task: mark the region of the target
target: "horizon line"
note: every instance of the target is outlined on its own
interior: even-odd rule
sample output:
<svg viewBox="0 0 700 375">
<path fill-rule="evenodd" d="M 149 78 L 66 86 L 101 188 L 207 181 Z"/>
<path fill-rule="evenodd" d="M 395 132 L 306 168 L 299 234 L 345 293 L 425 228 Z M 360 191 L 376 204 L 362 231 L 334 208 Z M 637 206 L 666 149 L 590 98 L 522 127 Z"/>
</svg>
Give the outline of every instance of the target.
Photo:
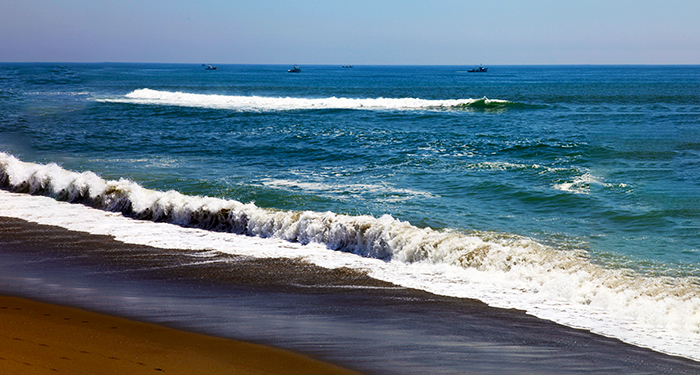
<svg viewBox="0 0 700 375">
<path fill-rule="evenodd" d="M 200 65 L 204 64 L 221 65 L 279 65 L 283 66 L 292 65 L 321 66 L 413 66 L 417 67 L 424 66 L 477 66 L 485 64 L 454 64 L 450 63 L 442 64 L 358 64 L 336 63 L 306 63 L 302 64 L 278 63 L 230 63 L 224 62 L 220 63 L 186 62 L 144 62 L 132 61 L 128 62 L 122 61 L 93 61 L 89 62 L 71 61 L 0 61 L 0 64 L 140 64 L 185 65 Z M 521 64 L 487 64 L 490 66 L 700 66 L 700 63 L 523 63 Z"/>
</svg>

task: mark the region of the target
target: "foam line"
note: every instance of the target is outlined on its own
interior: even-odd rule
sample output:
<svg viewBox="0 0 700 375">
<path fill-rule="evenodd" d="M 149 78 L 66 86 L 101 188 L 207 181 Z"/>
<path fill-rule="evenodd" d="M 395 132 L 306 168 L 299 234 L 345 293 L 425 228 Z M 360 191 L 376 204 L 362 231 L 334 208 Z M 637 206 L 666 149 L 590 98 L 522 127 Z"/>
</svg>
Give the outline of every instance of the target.
<svg viewBox="0 0 700 375">
<path fill-rule="evenodd" d="M 104 102 L 110 102 L 155 105 L 179 106 L 247 111 L 301 110 L 320 109 L 388 110 L 426 110 L 449 109 L 473 109 L 492 110 L 503 109 L 518 104 L 503 100 L 483 98 L 477 99 L 462 99 L 432 100 L 413 98 L 340 98 L 334 97 L 316 98 L 273 97 L 202 94 L 162 91 L 145 88 L 136 90 L 120 98 L 104 98 L 98 100 Z"/>
</svg>

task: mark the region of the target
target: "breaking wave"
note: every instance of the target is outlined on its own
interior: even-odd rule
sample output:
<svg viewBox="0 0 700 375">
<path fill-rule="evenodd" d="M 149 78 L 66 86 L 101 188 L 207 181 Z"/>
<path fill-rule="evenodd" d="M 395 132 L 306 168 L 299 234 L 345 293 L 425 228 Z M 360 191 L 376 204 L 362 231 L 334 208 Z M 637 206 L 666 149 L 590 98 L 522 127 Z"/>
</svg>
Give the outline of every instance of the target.
<svg viewBox="0 0 700 375">
<path fill-rule="evenodd" d="M 109 102 L 154 105 L 178 106 L 246 111 L 306 110 L 317 109 L 387 110 L 446 110 L 500 111 L 512 108 L 526 108 L 531 106 L 504 100 L 483 98 L 477 99 L 461 99 L 433 100 L 413 98 L 341 98 L 334 97 L 318 98 L 273 97 L 226 95 L 200 94 L 177 92 L 161 91 L 144 88 L 136 90 L 120 98 L 109 98 L 97 99 L 102 102 Z"/>
<path fill-rule="evenodd" d="M 477 298 L 495 306 L 522 308 L 538 316 L 566 324 L 588 328 L 595 332 L 622 338 L 626 341 L 697 359 L 700 352 L 700 284 L 697 279 L 641 276 L 628 270 L 606 268 L 591 262 L 586 251 L 555 249 L 526 237 L 488 232 L 468 233 L 417 227 L 387 215 L 381 217 L 344 215 L 331 212 L 285 211 L 258 207 L 254 204 L 209 197 L 188 196 L 175 191 L 162 192 L 145 188 L 127 179 L 105 180 L 92 172 L 71 172 L 53 163 L 45 165 L 23 162 L 13 156 L 0 152 L 0 188 L 19 193 L 51 196 L 57 200 L 79 203 L 103 210 L 118 212 L 133 218 L 265 238 L 274 238 L 303 244 L 318 243 L 329 249 L 357 254 L 368 258 L 383 259 L 388 265 L 418 267 L 400 277 L 374 270 L 370 275 L 403 285 L 454 296 Z"/>
</svg>

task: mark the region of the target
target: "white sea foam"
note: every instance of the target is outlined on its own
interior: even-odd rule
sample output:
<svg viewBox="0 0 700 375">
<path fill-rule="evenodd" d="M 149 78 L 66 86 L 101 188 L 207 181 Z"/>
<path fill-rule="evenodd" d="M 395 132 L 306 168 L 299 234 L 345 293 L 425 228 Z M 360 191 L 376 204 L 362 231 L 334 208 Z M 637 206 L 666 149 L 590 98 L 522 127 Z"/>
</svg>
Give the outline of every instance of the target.
<svg viewBox="0 0 700 375">
<path fill-rule="evenodd" d="M 603 181 L 602 178 L 594 176 L 589 172 L 585 172 L 584 174 L 576 177 L 573 181 L 560 183 L 554 185 L 554 188 L 566 192 L 577 194 L 589 195 L 592 186 L 598 186 L 602 188 L 626 188 L 629 186 L 623 183 L 614 184 Z"/>
<path fill-rule="evenodd" d="M 106 181 L 91 172 L 77 173 L 65 170 L 55 164 L 43 165 L 22 162 L 10 155 L 0 154 L 0 204 L 3 215 L 92 233 L 112 235 L 122 241 L 170 248 L 205 249 L 258 257 L 299 257 L 323 267 L 348 267 L 368 271 L 370 276 L 405 286 L 456 297 L 477 298 L 493 306 L 523 309 L 534 315 L 668 353 L 700 360 L 700 284 L 693 278 L 644 277 L 623 269 L 608 269 L 590 262 L 586 252 L 557 250 L 524 237 L 486 232 L 466 233 L 419 228 L 386 215 L 379 218 L 325 213 L 270 210 L 232 200 L 187 196 L 174 191 L 161 192 L 144 188 L 129 180 Z M 126 216 L 167 222 L 135 220 Z M 85 204 L 71 204 L 60 200 Z M 26 193 L 50 196 L 34 196 Z"/>
<path fill-rule="evenodd" d="M 402 189 L 387 185 L 373 184 L 333 184 L 304 181 L 299 181 L 283 179 L 267 179 L 262 181 L 263 185 L 280 189 L 299 190 L 315 192 L 319 193 L 346 194 L 350 199 L 367 193 L 374 193 L 381 196 L 376 200 L 387 202 L 395 202 L 413 199 L 414 197 L 429 198 L 436 197 L 433 193 L 408 189 Z"/>
<path fill-rule="evenodd" d="M 582 175 L 577 177 L 571 182 L 565 182 L 553 185 L 555 189 L 571 193 L 578 194 L 582 194 L 586 195 L 590 194 L 590 187 L 592 183 L 599 183 L 588 171 Z"/>
<path fill-rule="evenodd" d="M 504 105 L 509 103 L 508 101 L 483 98 L 479 99 L 463 99 L 431 100 L 415 98 L 342 98 L 335 97 L 319 98 L 273 97 L 226 95 L 202 94 L 162 91 L 144 88 L 136 90 L 122 97 L 116 98 L 102 98 L 97 101 L 139 104 L 178 106 L 246 111 L 304 110 L 315 109 L 398 110 L 421 110 L 455 108 L 488 108 L 492 106 Z"/>
<path fill-rule="evenodd" d="M 530 169 L 535 170 L 542 170 L 550 173 L 569 170 L 565 168 L 558 168 L 550 167 L 538 164 L 525 164 L 521 163 L 501 162 L 480 162 L 476 163 L 467 165 L 467 168 L 471 169 L 482 170 L 500 171 L 515 170 L 526 170 Z"/>
</svg>

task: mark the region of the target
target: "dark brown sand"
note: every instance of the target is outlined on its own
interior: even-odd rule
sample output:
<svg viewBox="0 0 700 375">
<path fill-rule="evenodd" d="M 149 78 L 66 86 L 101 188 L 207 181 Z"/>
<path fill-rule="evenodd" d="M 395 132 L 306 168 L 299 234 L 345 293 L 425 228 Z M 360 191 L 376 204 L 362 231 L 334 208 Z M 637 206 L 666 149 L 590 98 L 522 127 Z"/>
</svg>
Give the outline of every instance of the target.
<svg viewBox="0 0 700 375">
<path fill-rule="evenodd" d="M 296 260 L 280 259 L 253 259 L 222 254 L 197 259 L 197 253 L 125 244 L 106 236 L 97 236 L 0 216 L 0 294 L 9 294 L 105 312 L 192 331 L 294 350 L 310 357 L 371 374 L 558 374 L 566 373 L 635 374 L 700 374 L 700 363 L 664 354 L 533 317 L 521 311 L 492 308 L 478 301 L 438 296 L 429 293 L 397 287 L 348 269 L 328 270 Z M 153 343 L 178 345 L 168 357 L 169 347 L 161 348 L 166 363 L 182 363 L 180 353 L 190 351 L 201 360 L 206 360 L 209 350 L 198 350 L 194 339 L 173 343 L 167 338 Z M 41 350 L 41 335 L 21 335 L 14 333 L 0 336 L 3 340 Z M 124 326 L 127 320 L 122 325 L 107 323 L 84 340 L 89 345 L 116 332 L 111 330 L 111 326 Z M 96 318 L 79 318 L 66 315 L 71 321 L 45 319 L 55 325 L 75 324 L 88 329 Z M 132 365 L 138 361 L 153 369 L 166 367 L 153 356 L 153 361 L 128 359 Z M 230 348 L 244 344 L 197 335 L 198 340 L 212 340 Z M 112 354 L 103 350 L 105 362 L 114 365 L 110 357 L 127 358 L 129 354 Z M 71 285 L 88 286 L 92 293 L 84 295 Z M 19 354 L 13 354 L 16 365 L 28 366 Z M 289 352 L 270 350 L 281 361 Z M 309 359 L 291 356 L 297 360 L 320 364 Z M 44 319 L 43 310 L 37 309 L 38 319 Z M 163 327 L 147 325 L 155 333 Z M 119 340 L 136 340 L 127 334 Z M 79 351 L 98 352 L 80 347 Z M 329 366 L 334 372 L 343 370 Z M 42 357 L 34 351 L 33 358 Z"/>
</svg>

